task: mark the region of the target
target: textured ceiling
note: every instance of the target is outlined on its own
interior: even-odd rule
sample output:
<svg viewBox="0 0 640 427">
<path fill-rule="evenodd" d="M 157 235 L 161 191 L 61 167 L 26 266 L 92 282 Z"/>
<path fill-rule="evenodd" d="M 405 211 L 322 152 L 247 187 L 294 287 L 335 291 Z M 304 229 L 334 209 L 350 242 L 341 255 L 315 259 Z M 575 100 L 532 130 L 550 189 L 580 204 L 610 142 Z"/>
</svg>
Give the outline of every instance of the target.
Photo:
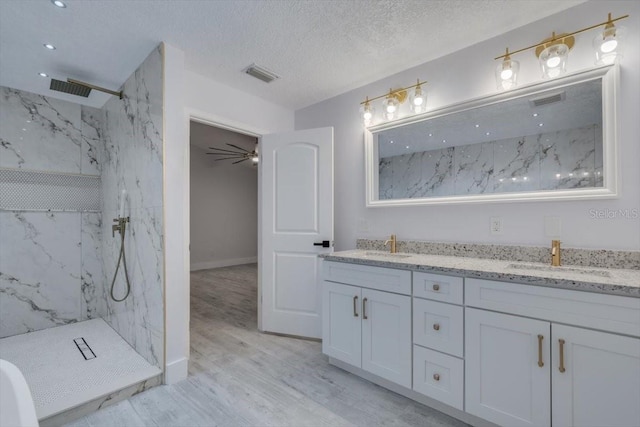
<svg viewBox="0 0 640 427">
<path fill-rule="evenodd" d="M 43 71 L 61 80 L 71 77 L 109 88 L 118 88 L 159 42 L 164 41 L 184 51 L 187 69 L 291 109 L 299 109 L 495 36 L 583 2 L 584 0 L 424 0 L 382 1 L 371 0 L 263 1 L 222 0 L 218 1 L 120 0 L 67 0 L 68 7 L 60 10 L 47 0 L 0 0 L 0 85 L 6 86 L 101 107 L 109 96 L 93 92 L 88 99 L 53 92 L 48 89 L 49 80 L 38 76 L 38 72 Z M 242 69 L 254 62 L 282 76 L 276 81 L 268 85 L 243 74 Z M 54 51 L 46 51 L 42 43 L 51 43 L 58 48 Z"/>
</svg>

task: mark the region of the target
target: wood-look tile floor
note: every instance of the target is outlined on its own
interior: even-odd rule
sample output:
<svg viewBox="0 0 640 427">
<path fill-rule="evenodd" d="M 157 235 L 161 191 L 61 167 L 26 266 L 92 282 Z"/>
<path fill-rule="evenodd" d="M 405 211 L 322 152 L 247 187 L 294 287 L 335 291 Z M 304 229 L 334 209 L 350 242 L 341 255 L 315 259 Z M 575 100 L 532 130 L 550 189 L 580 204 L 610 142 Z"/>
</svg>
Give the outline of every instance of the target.
<svg viewBox="0 0 640 427">
<path fill-rule="evenodd" d="M 462 422 L 401 396 L 328 364 L 327 359 L 321 352 L 321 343 L 260 333 L 257 329 L 257 268 L 255 264 L 197 271 L 191 274 L 191 354 L 188 379 L 169 386 L 159 386 L 96 412 L 68 425 L 73 427 L 128 426 L 188 427 L 193 426 L 413 426 L 427 427 L 466 426 Z"/>
</svg>

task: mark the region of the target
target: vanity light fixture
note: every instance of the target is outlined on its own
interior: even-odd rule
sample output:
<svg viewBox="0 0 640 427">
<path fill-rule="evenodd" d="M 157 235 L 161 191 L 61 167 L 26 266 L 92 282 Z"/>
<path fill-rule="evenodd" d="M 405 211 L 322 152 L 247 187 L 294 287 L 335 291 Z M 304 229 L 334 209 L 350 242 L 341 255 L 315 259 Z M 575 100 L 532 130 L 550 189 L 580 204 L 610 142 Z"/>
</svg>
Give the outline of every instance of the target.
<svg viewBox="0 0 640 427">
<path fill-rule="evenodd" d="M 366 126 L 370 125 L 374 115 L 375 110 L 373 108 L 368 98 L 369 97 L 367 97 L 363 105 L 361 112 L 362 118 L 364 122 L 365 126 Z"/>
<path fill-rule="evenodd" d="M 600 27 L 604 27 L 598 34 L 594 40 L 593 45 L 596 52 L 596 64 L 601 65 L 614 63 L 622 57 L 623 42 L 627 31 L 622 27 L 615 27 L 614 22 L 627 18 L 629 14 L 613 19 L 610 12 L 606 21 L 569 33 L 557 34 L 553 32 L 551 37 L 533 45 L 510 52 L 507 48 L 504 54 L 493 59 L 503 61 L 496 68 L 495 75 L 498 89 L 507 90 L 516 86 L 519 64 L 511 59 L 512 55 L 535 48 L 535 53 L 539 60 L 544 78 L 555 78 L 565 73 L 569 50 L 573 47 L 575 40 L 574 35 Z"/>
<path fill-rule="evenodd" d="M 411 97 L 411 108 L 413 112 L 417 114 L 422 112 L 425 110 L 426 102 L 426 93 L 423 93 L 421 84 L 418 78 L 415 88 Z"/>
<path fill-rule="evenodd" d="M 411 95 L 411 111 L 417 114 L 426 111 L 426 100 L 427 102 L 426 91 L 422 88 L 425 83 L 418 80 L 416 84 L 408 87 L 397 89 L 390 89 L 388 93 L 372 98 L 366 97 L 365 101 L 361 102 L 360 114 L 365 126 L 370 126 L 375 116 L 375 109 L 372 102 L 382 99 L 382 115 L 385 120 L 393 120 L 397 118 L 399 113 L 400 105 L 406 101 L 408 97 L 408 90 L 414 89 Z"/>
<path fill-rule="evenodd" d="M 546 39 L 536 48 L 535 52 L 538 57 L 544 78 L 554 78 L 566 73 L 566 67 L 569 51 L 573 46 L 575 42 L 575 37 L 564 34 L 558 35 L 553 31 L 551 38 Z"/>
<path fill-rule="evenodd" d="M 616 27 L 613 22 L 610 12 L 608 15 L 608 20 L 602 31 L 597 34 L 593 41 L 593 46 L 595 50 L 596 58 L 596 64 L 600 65 L 611 64 L 622 58 L 623 54 L 624 40 L 626 36 L 626 28 L 622 27 Z"/>
<path fill-rule="evenodd" d="M 517 78 L 519 70 L 519 62 L 511 59 L 508 47 L 506 50 L 503 61 L 497 66 L 495 71 L 497 86 L 498 90 L 508 90 L 514 88 L 517 84 Z"/>
</svg>

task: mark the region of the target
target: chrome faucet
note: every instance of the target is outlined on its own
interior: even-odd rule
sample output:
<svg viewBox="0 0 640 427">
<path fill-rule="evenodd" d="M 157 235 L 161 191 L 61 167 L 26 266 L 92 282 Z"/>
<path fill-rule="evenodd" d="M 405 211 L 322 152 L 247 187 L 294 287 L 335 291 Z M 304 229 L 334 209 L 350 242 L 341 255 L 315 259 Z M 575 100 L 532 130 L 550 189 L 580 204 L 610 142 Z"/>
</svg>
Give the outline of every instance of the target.
<svg viewBox="0 0 640 427">
<path fill-rule="evenodd" d="M 390 253 L 395 253 L 397 252 L 396 245 L 396 235 L 394 234 L 392 234 L 388 240 L 386 240 L 384 244 L 385 246 L 390 243 Z"/>
<path fill-rule="evenodd" d="M 554 266 L 560 266 L 561 264 L 561 255 L 560 240 L 552 240 L 551 261 L 551 265 Z"/>
</svg>

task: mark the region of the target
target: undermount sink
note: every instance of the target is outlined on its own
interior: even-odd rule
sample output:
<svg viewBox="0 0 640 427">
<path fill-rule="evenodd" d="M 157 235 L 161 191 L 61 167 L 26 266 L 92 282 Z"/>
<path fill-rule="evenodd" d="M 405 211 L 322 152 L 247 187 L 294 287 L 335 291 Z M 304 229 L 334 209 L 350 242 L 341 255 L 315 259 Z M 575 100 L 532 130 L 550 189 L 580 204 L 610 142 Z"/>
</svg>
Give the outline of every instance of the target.
<svg viewBox="0 0 640 427">
<path fill-rule="evenodd" d="M 365 251 L 363 256 L 372 256 L 386 258 L 400 259 L 405 258 L 411 257 L 411 255 L 407 254 L 390 253 L 378 251 Z"/>
<path fill-rule="evenodd" d="M 610 272 L 607 271 L 597 270 L 587 268 L 559 267 L 540 265 L 516 264 L 510 264 L 506 267 L 510 269 L 520 270 L 552 272 L 568 272 L 586 275 L 593 275 L 601 277 L 611 277 Z"/>
</svg>

